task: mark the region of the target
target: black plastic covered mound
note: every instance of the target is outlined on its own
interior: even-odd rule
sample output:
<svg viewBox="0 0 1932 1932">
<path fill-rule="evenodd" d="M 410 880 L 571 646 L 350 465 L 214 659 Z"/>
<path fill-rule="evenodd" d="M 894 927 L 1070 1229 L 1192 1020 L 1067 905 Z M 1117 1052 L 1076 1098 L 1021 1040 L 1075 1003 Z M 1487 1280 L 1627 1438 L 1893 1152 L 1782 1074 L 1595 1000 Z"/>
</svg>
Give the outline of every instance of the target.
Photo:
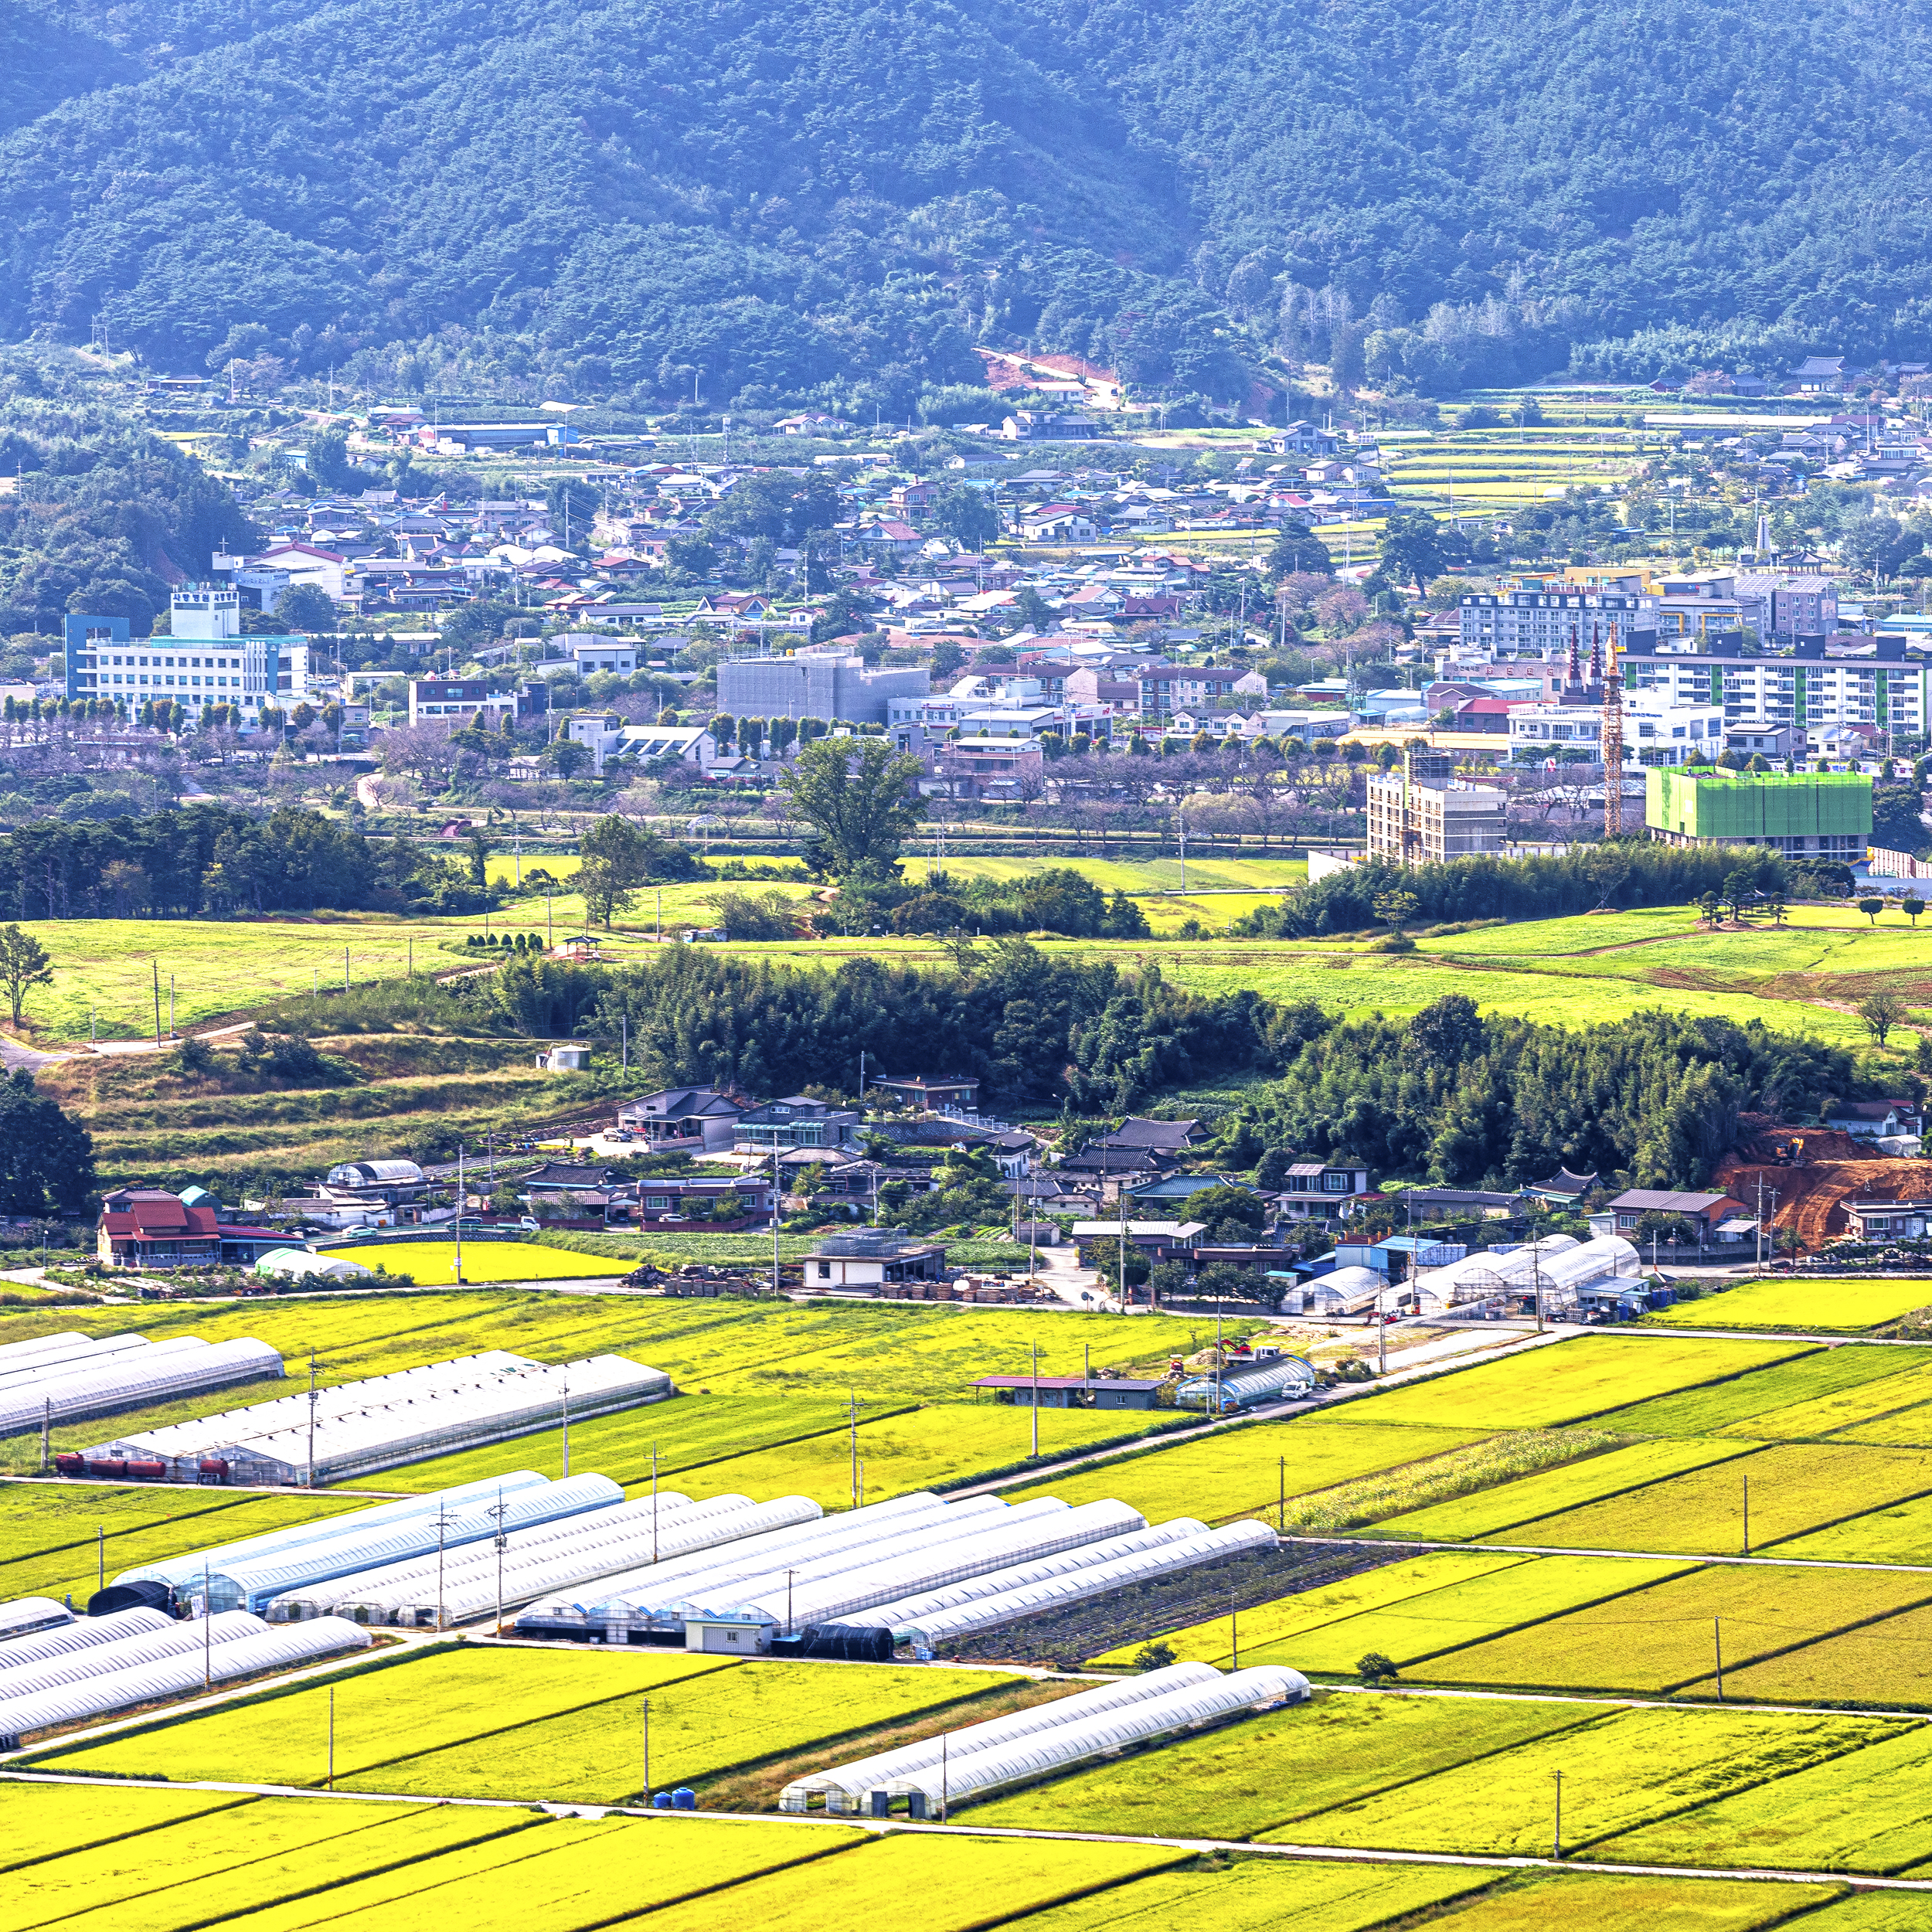
<svg viewBox="0 0 1932 1932">
<path fill-rule="evenodd" d="M 790 1654 L 805 1658 L 879 1662 L 893 1662 L 894 1648 L 891 1631 L 882 1627 L 830 1624 L 807 1626 L 794 1641 Z M 784 1639 L 774 1641 L 774 1651 Z"/>
<path fill-rule="evenodd" d="M 95 1617 L 138 1607 L 152 1608 L 172 1615 L 175 1607 L 169 1587 L 157 1581 L 141 1581 L 111 1586 L 93 1594 L 87 1602 L 87 1615 Z"/>
</svg>

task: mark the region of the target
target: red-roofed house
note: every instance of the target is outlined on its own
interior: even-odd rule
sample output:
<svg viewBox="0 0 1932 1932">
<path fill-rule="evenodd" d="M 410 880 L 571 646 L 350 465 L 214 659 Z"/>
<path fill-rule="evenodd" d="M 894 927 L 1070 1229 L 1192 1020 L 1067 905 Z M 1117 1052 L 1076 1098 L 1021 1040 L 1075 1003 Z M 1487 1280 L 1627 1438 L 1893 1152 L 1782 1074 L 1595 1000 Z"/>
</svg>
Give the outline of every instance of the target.
<svg viewBox="0 0 1932 1932">
<path fill-rule="evenodd" d="M 160 1190 L 123 1189 L 106 1196 L 97 1235 L 99 1258 L 108 1266 L 145 1269 L 217 1264 L 220 1259 L 221 1241 L 216 1213 L 210 1206 L 185 1204 L 176 1195 Z"/>
</svg>

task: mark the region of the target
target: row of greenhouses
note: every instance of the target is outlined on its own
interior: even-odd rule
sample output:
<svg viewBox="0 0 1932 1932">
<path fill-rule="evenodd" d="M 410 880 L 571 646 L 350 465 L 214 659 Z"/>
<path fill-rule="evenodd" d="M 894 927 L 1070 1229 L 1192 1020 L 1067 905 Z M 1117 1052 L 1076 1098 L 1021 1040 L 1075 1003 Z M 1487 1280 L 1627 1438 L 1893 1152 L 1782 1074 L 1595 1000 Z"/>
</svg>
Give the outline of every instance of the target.
<svg viewBox="0 0 1932 1932">
<path fill-rule="evenodd" d="M 428 1556 L 420 1556 L 285 1594 L 270 1600 L 266 1614 L 273 1623 L 336 1614 L 362 1624 L 442 1628 L 644 1563 L 671 1561 L 759 1533 L 817 1519 L 818 1505 L 798 1496 L 760 1503 L 730 1493 L 697 1501 L 675 1492 L 665 1491 Z"/>
<path fill-rule="evenodd" d="M 0 1749 L 15 1749 L 33 1733 L 118 1713 L 162 1699 L 366 1648 L 372 1641 L 366 1631 L 343 1619 L 328 1618 L 279 1631 L 243 1612 L 184 1621 L 168 1618 L 64 1655 L 9 1664 L 13 1643 L 0 1644 Z M 120 1623 L 118 1617 L 90 1621 Z"/>
</svg>

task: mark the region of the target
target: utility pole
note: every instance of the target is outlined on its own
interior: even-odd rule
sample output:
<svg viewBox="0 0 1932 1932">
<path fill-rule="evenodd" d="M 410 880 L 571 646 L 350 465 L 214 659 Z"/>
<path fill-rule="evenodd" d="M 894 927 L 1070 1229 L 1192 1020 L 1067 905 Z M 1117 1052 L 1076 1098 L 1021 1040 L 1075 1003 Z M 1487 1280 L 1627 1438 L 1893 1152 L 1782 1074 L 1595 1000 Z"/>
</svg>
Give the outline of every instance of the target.
<svg viewBox="0 0 1932 1932">
<path fill-rule="evenodd" d="M 657 1444 L 654 1442 L 651 1446 L 651 1514 L 654 1565 L 658 1560 L 658 1464 Z"/>
<path fill-rule="evenodd" d="M 570 1475 L 570 1451 L 567 1366 L 562 1375 L 562 1475 L 566 1480 Z"/>
<path fill-rule="evenodd" d="M 315 1486 L 315 1436 L 318 1417 L 318 1395 L 316 1380 L 318 1364 L 315 1350 L 311 1347 L 309 1352 L 309 1385 L 308 1393 L 308 1447 L 306 1486 L 312 1491 Z"/>
<path fill-rule="evenodd" d="M 772 1247 L 772 1291 L 775 1298 L 781 1292 L 780 1217 L 782 1181 L 778 1148 L 774 1140 L 772 1158 L 773 1179 L 771 1219 Z"/>
<path fill-rule="evenodd" d="M 1039 1417 L 1040 1394 L 1038 1364 L 1039 1347 L 1036 1342 L 1032 1346 L 1032 1409 L 1031 1458 L 1036 1461 L 1039 1455 Z"/>
<path fill-rule="evenodd" d="M 648 1805 L 651 1796 L 649 1765 L 649 1700 L 647 1696 L 642 1699 L 643 1736 L 643 1798 Z"/>
<path fill-rule="evenodd" d="M 497 1528 L 493 1540 L 496 1558 L 496 1634 L 501 1637 L 503 1612 L 502 1594 L 502 1573 L 503 1556 L 508 1542 L 504 1526 L 506 1512 L 499 1484 L 495 1505 L 488 1513 L 495 1519 Z"/>
<path fill-rule="evenodd" d="M 204 1634 L 204 1690 L 212 1689 L 212 1595 L 211 1579 L 208 1560 L 205 1556 L 203 1611 Z"/>
<path fill-rule="evenodd" d="M 1716 1696 L 1719 1702 L 1723 1700 L 1720 1618 L 1713 1617 L 1713 1634 L 1716 1662 Z"/>
<path fill-rule="evenodd" d="M 1556 1786 L 1555 1827 L 1553 1843 L 1553 1858 L 1561 1859 L 1562 1786 L 1562 1771 L 1558 1770 L 1554 1773 Z"/>
<path fill-rule="evenodd" d="M 856 1402 L 855 1386 L 849 1389 L 850 1413 L 850 1472 L 852 1505 L 855 1510 L 858 1502 L 858 1442 L 856 1431 Z"/>
<path fill-rule="evenodd" d="M 459 1140 L 454 1269 L 457 1284 L 462 1284 L 462 1232 L 463 1213 L 466 1196 L 466 1185 L 464 1167 L 464 1144 Z"/>
<path fill-rule="evenodd" d="M 162 1037 L 161 1027 L 158 960 L 152 961 L 155 1036 L 157 1045 L 160 1044 Z"/>
</svg>

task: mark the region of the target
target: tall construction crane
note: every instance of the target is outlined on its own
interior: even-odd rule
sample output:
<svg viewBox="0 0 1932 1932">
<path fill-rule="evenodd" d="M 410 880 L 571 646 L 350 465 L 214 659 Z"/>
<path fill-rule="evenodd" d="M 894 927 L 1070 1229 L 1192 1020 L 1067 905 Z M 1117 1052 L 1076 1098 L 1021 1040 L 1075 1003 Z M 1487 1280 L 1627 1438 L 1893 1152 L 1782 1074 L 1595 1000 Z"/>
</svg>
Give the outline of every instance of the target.
<svg viewBox="0 0 1932 1932">
<path fill-rule="evenodd" d="M 1606 838 L 1620 837 L 1624 832 L 1623 809 L 1624 720 L 1621 696 L 1621 681 L 1617 668 L 1617 626 L 1613 619 L 1609 628 L 1608 648 L 1603 673 L 1601 746 L 1604 773 L 1604 835 Z"/>
</svg>

